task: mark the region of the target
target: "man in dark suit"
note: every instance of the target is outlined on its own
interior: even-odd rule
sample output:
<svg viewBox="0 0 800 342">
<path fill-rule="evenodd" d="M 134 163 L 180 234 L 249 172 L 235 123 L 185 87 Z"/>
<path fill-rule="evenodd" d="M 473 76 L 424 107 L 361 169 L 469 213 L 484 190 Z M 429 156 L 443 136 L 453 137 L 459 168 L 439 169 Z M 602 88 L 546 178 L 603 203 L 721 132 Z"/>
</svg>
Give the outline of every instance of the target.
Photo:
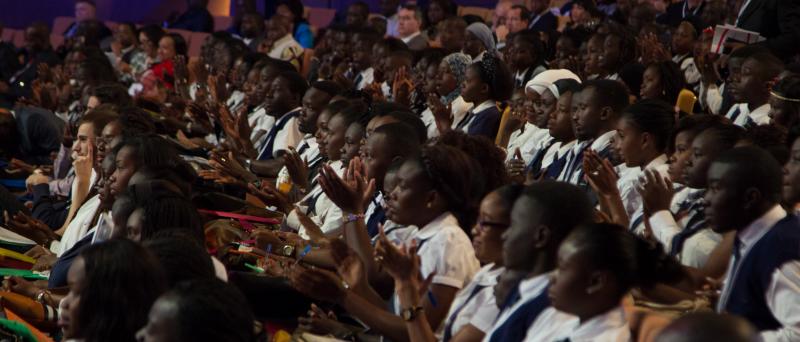
<svg viewBox="0 0 800 342">
<path fill-rule="evenodd" d="M 214 29 L 214 23 L 213 18 L 209 11 L 207 10 L 208 0 L 188 0 L 188 10 L 182 14 L 173 22 L 169 26 L 170 28 L 179 29 L 183 29 L 196 32 L 202 32 L 211 33 Z"/>
<path fill-rule="evenodd" d="M 81 23 L 96 20 L 96 3 L 92 0 L 79 0 L 75 2 L 75 21 L 63 32 L 64 38 L 73 38 L 78 32 L 78 28 Z M 106 38 L 111 36 L 112 32 L 104 24 L 100 23 L 98 42 Z"/>
<path fill-rule="evenodd" d="M 0 41 L 0 80 L 5 80 L 9 78 L 20 68 L 16 47 L 9 42 Z M 2 23 L 0 23 L 0 35 L 2 35 L 3 29 Z"/>
<path fill-rule="evenodd" d="M 542 0 L 531 0 L 531 12 L 532 14 L 528 24 L 528 29 L 541 32 L 551 32 L 556 30 L 558 26 L 558 20 L 548 7 L 550 1 Z"/>
<path fill-rule="evenodd" d="M 50 32 L 48 27 L 45 23 L 37 22 L 28 27 L 25 31 L 25 46 L 21 53 L 24 55 L 24 63 L 22 67 L 7 78 L 0 79 L 0 107 L 10 108 L 19 97 L 31 97 L 31 85 L 37 76 L 37 68 L 40 63 L 45 63 L 52 67 L 60 62 L 59 58 L 51 48 L 49 40 Z"/>
<path fill-rule="evenodd" d="M 800 51 L 800 46 L 796 43 L 800 37 L 800 0 L 745 0 L 739 12 L 736 22 L 736 26 L 743 29 L 757 32 L 767 39 L 763 44 L 784 61 L 789 59 Z"/>
<path fill-rule="evenodd" d="M 696 20 L 701 18 L 706 6 L 704 0 L 682 0 L 684 1 L 675 2 L 669 5 L 664 13 L 660 14 L 656 19 L 657 23 L 671 27 L 678 27 L 682 21 L 694 17 Z"/>
<path fill-rule="evenodd" d="M 419 8 L 413 4 L 407 4 L 401 6 L 398 12 L 398 24 L 397 29 L 399 37 L 412 51 L 419 51 L 428 47 L 428 40 L 420 30 L 422 20 L 422 14 Z"/>
</svg>

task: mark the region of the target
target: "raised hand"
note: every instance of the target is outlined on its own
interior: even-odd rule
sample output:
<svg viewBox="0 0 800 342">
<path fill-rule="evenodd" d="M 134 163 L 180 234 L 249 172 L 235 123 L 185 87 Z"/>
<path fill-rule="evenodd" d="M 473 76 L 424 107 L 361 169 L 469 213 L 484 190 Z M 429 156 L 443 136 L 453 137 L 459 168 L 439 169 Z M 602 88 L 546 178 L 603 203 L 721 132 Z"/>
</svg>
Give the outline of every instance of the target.
<svg viewBox="0 0 800 342">
<path fill-rule="evenodd" d="M 330 241 L 318 225 L 299 208 L 295 206 L 294 210 L 300 223 L 305 229 L 306 233 L 314 244 L 315 245 L 328 245 Z"/>
<path fill-rule="evenodd" d="M 382 227 L 380 227 L 378 240 L 375 246 L 375 261 L 384 269 L 396 280 L 407 280 L 419 278 L 419 257 L 416 253 L 416 240 L 407 246 L 397 246 L 388 240 Z"/>
<path fill-rule="evenodd" d="M 430 93 L 427 97 L 427 102 L 430 109 L 435 119 L 437 127 L 440 133 L 444 133 L 450 130 L 453 122 L 452 109 L 451 103 L 446 105 L 442 103 L 438 95 L 434 93 Z"/>
<path fill-rule="evenodd" d="M 521 154 L 519 148 L 516 148 L 514 152 L 514 157 L 507 162 L 506 166 L 511 180 L 515 183 L 521 184 L 525 182 L 526 175 L 525 170 L 526 166 Z"/>
<path fill-rule="evenodd" d="M 664 210 L 669 210 L 672 198 L 674 194 L 673 185 L 670 180 L 654 170 L 644 170 L 645 180 L 644 184 L 637 190 L 642 197 L 644 206 L 648 211 L 651 214 Z"/>
<path fill-rule="evenodd" d="M 410 97 L 411 93 L 414 88 L 414 84 L 409 77 L 407 73 L 407 69 L 405 67 L 401 67 L 395 74 L 392 86 L 393 98 L 395 102 L 406 105 L 410 105 Z"/>
<path fill-rule="evenodd" d="M 284 162 L 293 184 L 300 189 L 308 189 L 308 181 L 309 167 L 307 161 L 303 159 L 295 150 L 292 146 L 290 150 L 283 155 Z"/>
<path fill-rule="evenodd" d="M 597 194 L 607 196 L 619 193 L 618 192 L 617 182 L 619 178 L 610 162 L 606 159 L 602 159 L 595 151 L 589 150 L 584 152 L 583 164 L 583 168 L 586 180 Z"/>
<path fill-rule="evenodd" d="M 363 168 L 359 158 L 355 157 L 350 162 L 350 164 L 345 174 L 345 180 L 341 179 L 330 166 L 324 165 L 319 178 L 320 185 L 327 195 L 343 212 L 357 214 L 361 214 L 366 211 L 366 207 L 374 195 L 376 188 L 374 179 L 367 181 L 363 175 L 361 169 Z"/>
<path fill-rule="evenodd" d="M 75 172 L 76 180 L 83 180 L 87 182 L 91 179 L 91 172 L 93 167 L 94 161 L 94 144 L 90 143 L 87 146 L 87 152 L 85 155 L 79 156 L 73 161 L 73 165 Z"/>
</svg>

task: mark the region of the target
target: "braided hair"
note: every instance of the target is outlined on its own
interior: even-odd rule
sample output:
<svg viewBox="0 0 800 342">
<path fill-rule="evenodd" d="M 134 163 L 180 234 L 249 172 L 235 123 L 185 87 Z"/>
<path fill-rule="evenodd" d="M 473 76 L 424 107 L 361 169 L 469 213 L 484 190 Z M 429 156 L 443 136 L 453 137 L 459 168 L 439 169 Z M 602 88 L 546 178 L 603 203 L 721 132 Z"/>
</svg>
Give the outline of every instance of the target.
<svg viewBox="0 0 800 342">
<path fill-rule="evenodd" d="M 513 78 L 507 65 L 496 56 L 486 54 L 480 61 L 473 63 L 470 67 L 477 71 L 480 76 L 482 82 L 486 83 L 489 88 L 489 97 L 496 101 L 505 101 L 511 98 L 513 91 Z"/>
</svg>

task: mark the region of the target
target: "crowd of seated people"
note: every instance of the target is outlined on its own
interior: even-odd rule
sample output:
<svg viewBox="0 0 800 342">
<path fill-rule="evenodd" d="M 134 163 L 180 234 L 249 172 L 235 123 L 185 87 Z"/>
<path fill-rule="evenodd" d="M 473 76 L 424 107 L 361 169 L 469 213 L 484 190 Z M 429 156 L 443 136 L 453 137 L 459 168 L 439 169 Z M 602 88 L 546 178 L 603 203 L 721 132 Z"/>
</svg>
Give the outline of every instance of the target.
<svg viewBox="0 0 800 342">
<path fill-rule="evenodd" d="M 271 18 L 252 10 L 240 14 L 231 30 L 210 33 L 197 56 L 190 56 L 185 38 L 158 25 L 120 24 L 111 31 L 96 23 L 93 1 L 76 2 L 77 19 L 62 46 L 50 46 L 48 25 L 33 22 L 25 31 L 24 47 L 0 44 L 0 270 L 0 334 L 21 341 L 576 341 L 799 341 L 800 335 L 800 77 L 797 21 L 800 3 L 751 0 L 735 6 L 723 0 L 498 2 L 486 17 L 459 14 L 457 1 L 435 0 L 423 5 L 383 0 L 380 14 L 370 15 L 366 3 L 355 2 L 330 27 L 310 27 L 300 0 L 279 1 Z M 727 24 L 760 33 L 765 40 L 749 45 L 728 41 L 720 55 L 710 52 L 716 26 Z M 209 32 L 206 1 L 192 1 L 188 10 L 169 26 Z"/>
</svg>

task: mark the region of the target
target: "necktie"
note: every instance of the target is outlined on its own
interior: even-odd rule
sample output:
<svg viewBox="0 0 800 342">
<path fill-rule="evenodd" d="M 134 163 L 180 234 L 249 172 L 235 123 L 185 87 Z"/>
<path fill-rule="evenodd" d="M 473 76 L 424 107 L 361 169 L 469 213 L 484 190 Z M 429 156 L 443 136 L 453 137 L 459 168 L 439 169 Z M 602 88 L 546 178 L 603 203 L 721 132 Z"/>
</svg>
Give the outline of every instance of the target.
<svg viewBox="0 0 800 342">
<path fill-rule="evenodd" d="M 465 132 L 466 133 L 465 127 L 467 126 L 474 116 L 473 110 L 469 110 L 471 111 L 468 111 L 464 118 L 457 124 L 456 129 L 456 130 Z"/>
<path fill-rule="evenodd" d="M 465 301 L 456 309 L 453 312 L 449 317 L 445 326 L 444 331 L 443 342 L 449 342 L 452 337 L 454 332 L 452 331 L 454 322 L 455 320 L 461 312 L 473 298 L 477 294 L 487 286 L 476 285 L 470 293 Z"/>
<path fill-rule="evenodd" d="M 267 135 L 264 145 L 258 156 L 257 160 L 269 160 L 274 159 L 274 151 L 273 151 L 275 142 L 278 132 L 284 129 L 290 120 L 298 115 L 298 111 L 294 111 L 286 114 L 282 117 L 276 123 L 272 128 Z"/>
<path fill-rule="evenodd" d="M 501 326 L 497 328 L 489 338 L 489 342 L 518 342 L 524 339 L 528 329 L 533 323 L 541 312 L 550 307 L 550 303 L 548 295 L 548 285 L 540 294 L 529 301 L 523 304 L 515 310 Z"/>
<path fill-rule="evenodd" d="M 725 286 L 725 290 L 720 298 L 718 302 L 717 311 L 722 313 L 727 305 L 728 298 L 736 280 L 737 271 L 738 265 L 741 261 L 742 257 L 741 251 L 742 243 L 738 236 L 734 240 L 733 246 L 732 265 L 730 272 L 730 278 L 727 278 L 728 282 Z"/>
<path fill-rule="evenodd" d="M 354 86 L 358 88 L 359 88 L 359 84 L 362 82 L 363 78 L 362 74 L 359 73 L 354 80 Z"/>
<path fill-rule="evenodd" d="M 553 161 L 547 168 L 545 172 L 545 179 L 557 179 L 566 164 L 568 153 Z"/>
<path fill-rule="evenodd" d="M 536 153 L 527 167 L 525 171 L 533 172 L 535 176 L 539 177 L 538 176 L 541 171 L 541 166 L 544 158 L 550 148 L 555 144 L 555 140 L 551 140 L 548 144 L 538 151 Z"/>
<path fill-rule="evenodd" d="M 737 105 L 734 110 L 729 117 L 729 118 L 731 121 L 731 122 L 735 123 L 737 118 L 738 118 L 742 111 L 741 112 L 741 107 L 738 105 Z"/>
<path fill-rule="evenodd" d="M 385 223 L 386 218 L 386 214 L 383 208 L 380 203 L 373 199 L 374 210 L 368 219 L 366 223 L 369 236 L 372 237 L 378 235 L 379 228 L 378 230 L 379 224 Z"/>
<path fill-rule="evenodd" d="M 685 242 L 705 227 L 705 214 L 704 216 L 705 203 L 701 198 L 705 191 L 700 191 L 689 197 L 695 199 L 692 203 L 688 210 L 691 216 L 683 230 L 673 237 L 670 250 L 670 255 L 677 257 L 681 252 Z"/>
</svg>

